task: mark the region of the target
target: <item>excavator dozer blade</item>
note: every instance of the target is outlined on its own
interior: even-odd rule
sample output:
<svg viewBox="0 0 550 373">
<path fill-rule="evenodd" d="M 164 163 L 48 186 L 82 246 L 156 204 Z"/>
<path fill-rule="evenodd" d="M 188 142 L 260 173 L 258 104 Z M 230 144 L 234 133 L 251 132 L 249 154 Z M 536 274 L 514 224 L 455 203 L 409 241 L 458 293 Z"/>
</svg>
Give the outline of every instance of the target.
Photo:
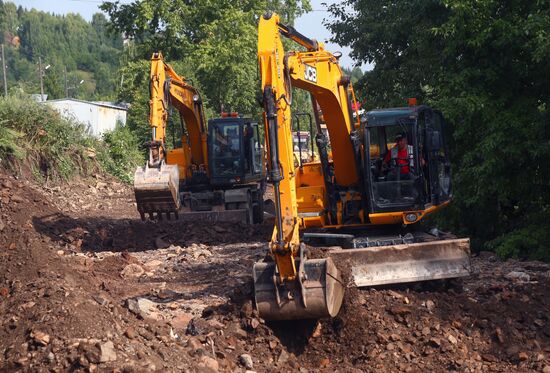
<svg viewBox="0 0 550 373">
<path fill-rule="evenodd" d="M 149 214 L 151 217 L 155 214 L 161 219 L 163 213 L 169 218 L 173 212 L 176 218 L 180 207 L 179 188 L 179 173 L 177 165 L 169 165 L 163 164 L 160 168 L 142 167 L 138 167 L 134 175 L 134 189 L 138 212 L 140 213 L 142 220 L 145 220 L 145 214 Z"/>
<path fill-rule="evenodd" d="M 448 239 L 416 243 L 392 245 L 355 249 L 332 250 L 329 255 L 340 265 L 340 263 L 351 269 L 351 278 L 356 287 L 360 287 L 404 283 L 431 280 L 456 278 L 470 275 L 471 270 L 470 259 L 470 248 L 469 239 Z"/>
<path fill-rule="evenodd" d="M 262 319 L 270 320 L 316 319 L 336 316 L 339 311 L 343 301 L 344 289 L 340 273 L 331 259 L 307 259 L 302 267 L 305 275 L 301 284 L 297 281 L 282 285 L 278 285 L 278 276 L 275 263 L 259 262 L 254 264 L 253 271 L 256 307 Z"/>
</svg>

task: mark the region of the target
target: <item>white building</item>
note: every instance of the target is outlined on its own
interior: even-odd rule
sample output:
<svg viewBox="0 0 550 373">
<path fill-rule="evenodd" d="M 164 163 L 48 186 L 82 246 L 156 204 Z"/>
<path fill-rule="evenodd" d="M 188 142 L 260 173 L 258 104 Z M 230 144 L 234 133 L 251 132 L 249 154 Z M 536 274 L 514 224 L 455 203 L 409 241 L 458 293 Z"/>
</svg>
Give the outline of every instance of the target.
<svg viewBox="0 0 550 373">
<path fill-rule="evenodd" d="M 125 126 L 127 115 L 127 106 L 123 106 L 107 102 L 92 102 L 68 98 L 51 100 L 43 102 L 50 106 L 66 118 L 75 120 L 88 126 L 89 133 L 96 137 L 100 137 L 104 132 L 113 130 L 118 122 Z"/>
</svg>

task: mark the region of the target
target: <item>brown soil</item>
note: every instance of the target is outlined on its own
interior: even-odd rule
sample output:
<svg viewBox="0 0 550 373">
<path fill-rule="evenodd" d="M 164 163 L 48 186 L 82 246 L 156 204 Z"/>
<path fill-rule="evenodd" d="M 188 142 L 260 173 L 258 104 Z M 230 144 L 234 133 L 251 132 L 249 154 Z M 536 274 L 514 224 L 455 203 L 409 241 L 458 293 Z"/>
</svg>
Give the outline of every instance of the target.
<svg viewBox="0 0 550 373">
<path fill-rule="evenodd" d="M 534 262 L 500 261 L 488 252 L 473 258 L 475 273 L 463 282 L 418 284 L 398 287 L 360 290 L 349 287 L 341 313 L 333 320 L 267 323 L 258 318 L 252 306 L 251 268 L 254 262 L 265 256 L 271 232 L 270 224 L 252 227 L 241 225 L 170 222 L 141 222 L 135 208 L 131 188 L 100 176 L 63 185 L 46 187 L 0 174 L 0 372 L 20 371 L 235 372 L 246 371 L 243 354 L 250 354 L 256 372 L 463 371 L 533 371 L 550 372 L 550 265 Z"/>
</svg>

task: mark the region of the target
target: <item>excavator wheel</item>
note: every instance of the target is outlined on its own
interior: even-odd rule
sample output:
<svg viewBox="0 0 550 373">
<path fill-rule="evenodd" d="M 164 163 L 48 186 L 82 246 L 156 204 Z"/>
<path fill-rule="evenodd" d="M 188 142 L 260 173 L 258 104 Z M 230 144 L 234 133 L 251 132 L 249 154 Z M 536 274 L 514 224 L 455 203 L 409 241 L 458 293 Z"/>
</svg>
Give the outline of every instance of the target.
<svg viewBox="0 0 550 373">
<path fill-rule="evenodd" d="M 344 288 L 340 272 L 336 267 L 331 258 L 325 259 L 311 259 L 305 260 L 302 266 L 298 260 L 297 264 L 301 270 L 301 281 L 295 281 L 279 284 L 278 276 L 275 263 L 271 262 L 258 262 L 254 264 L 253 271 L 255 295 L 255 303 L 260 316 L 267 320 L 281 320 L 314 319 L 333 317 L 337 315 L 341 307 L 344 293 Z"/>
</svg>

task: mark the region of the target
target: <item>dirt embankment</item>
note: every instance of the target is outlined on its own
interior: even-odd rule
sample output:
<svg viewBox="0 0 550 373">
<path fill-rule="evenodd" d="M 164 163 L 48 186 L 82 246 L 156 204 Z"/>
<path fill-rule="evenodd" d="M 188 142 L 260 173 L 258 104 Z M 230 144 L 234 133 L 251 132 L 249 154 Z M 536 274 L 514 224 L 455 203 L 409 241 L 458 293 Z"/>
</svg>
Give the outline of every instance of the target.
<svg viewBox="0 0 550 373">
<path fill-rule="evenodd" d="M 264 256 L 272 228 L 268 225 L 249 227 L 240 225 L 168 222 L 141 222 L 135 210 L 131 190 L 123 185 L 100 177 L 55 187 L 43 187 L 0 174 L 0 371 L 165 372 L 264 372 L 457 371 L 466 372 L 503 371 L 550 371 L 550 265 L 533 262 L 502 262 L 489 253 L 474 258 L 475 274 L 461 283 L 446 286 L 434 284 L 363 290 L 348 289 L 343 309 L 336 319 L 317 322 L 266 323 L 258 317 L 252 306 L 251 270 L 253 262 Z"/>
</svg>

